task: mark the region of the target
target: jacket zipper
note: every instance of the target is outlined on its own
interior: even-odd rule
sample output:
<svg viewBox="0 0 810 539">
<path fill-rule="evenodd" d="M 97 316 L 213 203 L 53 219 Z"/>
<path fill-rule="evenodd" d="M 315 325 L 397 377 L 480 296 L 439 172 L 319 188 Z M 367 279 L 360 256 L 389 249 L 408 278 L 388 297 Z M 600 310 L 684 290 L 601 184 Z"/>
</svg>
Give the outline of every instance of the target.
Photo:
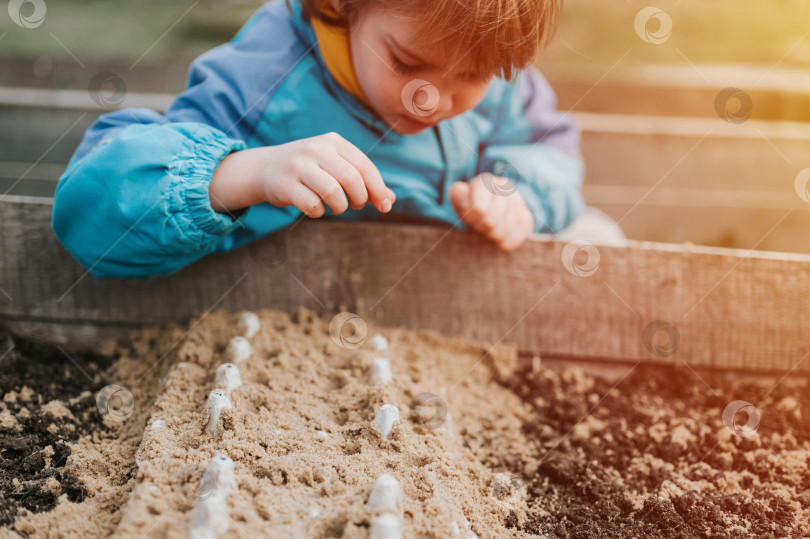
<svg viewBox="0 0 810 539">
<path fill-rule="evenodd" d="M 436 136 L 441 155 L 443 167 L 442 177 L 439 185 L 437 201 L 439 205 L 443 205 L 444 191 L 445 185 L 449 171 L 449 167 L 445 150 L 439 131 L 438 124 L 432 128 Z"/>
</svg>

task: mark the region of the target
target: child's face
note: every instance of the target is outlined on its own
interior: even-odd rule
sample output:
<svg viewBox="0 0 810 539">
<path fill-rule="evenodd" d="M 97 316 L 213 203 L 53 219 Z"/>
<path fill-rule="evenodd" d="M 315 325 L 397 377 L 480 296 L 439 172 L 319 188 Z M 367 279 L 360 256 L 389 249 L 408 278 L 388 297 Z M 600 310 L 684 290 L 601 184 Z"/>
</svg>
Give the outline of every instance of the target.
<svg viewBox="0 0 810 539">
<path fill-rule="evenodd" d="M 350 35 L 351 54 L 356 77 L 372 107 L 388 126 L 403 134 L 414 134 L 430 127 L 440 121 L 461 114 L 480 103 L 494 75 L 482 76 L 470 70 L 465 57 L 460 60 L 444 57 L 441 50 L 428 49 L 409 43 L 411 35 L 416 31 L 419 21 L 416 15 L 409 16 L 380 9 L 368 9 L 361 14 Z"/>
</svg>

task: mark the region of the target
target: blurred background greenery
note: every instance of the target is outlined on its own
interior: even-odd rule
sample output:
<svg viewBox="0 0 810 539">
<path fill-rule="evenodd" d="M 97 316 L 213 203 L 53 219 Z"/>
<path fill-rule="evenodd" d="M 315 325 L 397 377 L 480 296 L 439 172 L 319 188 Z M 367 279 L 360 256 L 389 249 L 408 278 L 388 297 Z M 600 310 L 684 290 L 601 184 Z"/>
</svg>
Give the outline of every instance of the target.
<svg viewBox="0 0 810 539">
<path fill-rule="evenodd" d="M 55 88 L 83 88 L 92 71 L 102 68 L 135 71 L 143 77 L 126 77 L 131 90 L 179 93 L 184 87 L 185 68 L 192 59 L 207 50 L 228 40 L 263 2 L 257 0 L 63 0 L 47 2 L 47 14 L 42 25 L 32 30 L 18 26 L 4 13 L 0 14 L 0 86 L 31 86 Z M 810 59 L 810 40 L 806 39 L 810 17 L 810 2 L 797 0 L 716 0 L 712 2 L 680 1 L 655 2 L 673 19 L 673 31 L 666 43 L 659 45 L 646 44 L 638 39 L 633 26 L 634 17 L 647 2 L 620 2 L 604 0 L 567 0 L 556 39 L 538 63 L 548 74 L 580 73 L 585 76 L 603 73 L 621 59 L 621 69 L 653 62 L 677 65 L 734 63 L 772 65 L 778 62 L 780 68 L 806 68 Z M 25 3 L 22 12 L 33 11 L 33 4 Z"/>
</svg>

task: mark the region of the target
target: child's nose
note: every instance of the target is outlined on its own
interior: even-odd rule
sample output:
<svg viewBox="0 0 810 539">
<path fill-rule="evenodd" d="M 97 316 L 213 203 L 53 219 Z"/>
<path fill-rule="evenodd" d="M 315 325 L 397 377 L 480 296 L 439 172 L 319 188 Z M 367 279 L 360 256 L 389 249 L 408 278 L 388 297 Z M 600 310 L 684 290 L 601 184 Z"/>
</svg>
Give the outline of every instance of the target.
<svg viewBox="0 0 810 539">
<path fill-rule="evenodd" d="M 425 122 L 436 122 L 449 117 L 453 115 L 454 99 L 454 90 L 449 84 L 443 84 L 439 81 L 432 81 L 416 80 L 408 84 L 419 83 L 423 86 L 417 86 L 413 94 L 407 85 L 403 93 L 403 103 L 410 112 L 421 117 L 416 119 Z"/>
</svg>

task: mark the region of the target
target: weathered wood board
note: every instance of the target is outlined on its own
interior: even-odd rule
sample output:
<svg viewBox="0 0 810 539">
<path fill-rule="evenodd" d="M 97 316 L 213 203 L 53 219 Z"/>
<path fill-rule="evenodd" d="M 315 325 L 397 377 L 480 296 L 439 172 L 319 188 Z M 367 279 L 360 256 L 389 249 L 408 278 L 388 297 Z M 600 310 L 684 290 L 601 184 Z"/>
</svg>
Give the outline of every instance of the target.
<svg viewBox="0 0 810 539">
<path fill-rule="evenodd" d="M 705 245 L 788 252 L 810 253 L 806 232 L 810 227 L 810 206 L 796 190 L 797 175 L 810 166 L 807 149 L 810 144 L 810 125 L 794 122 L 764 122 L 751 120 L 742 124 L 730 124 L 718 118 L 684 118 L 632 116 L 609 114 L 578 114 L 584 132 L 582 146 L 588 173 L 583 193 L 589 204 L 597 206 L 618 221 L 627 234 L 634 239 L 667 242 L 689 241 Z"/>
<path fill-rule="evenodd" d="M 550 237 L 537 236 L 514 253 L 503 253 L 475 233 L 437 227 L 314 220 L 304 220 L 281 232 L 226 255 L 209 257 L 173 275 L 147 281 L 98 279 L 87 273 L 59 244 L 50 229 L 50 200 L 0 201 L 0 322 L 30 333 L 48 335 L 50 324 L 58 323 L 92 332 L 99 328 L 127 328 L 181 321 L 216 308 L 232 310 L 274 308 L 292 312 L 303 305 L 325 316 L 348 310 L 378 324 L 425 328 L 491 342 L 514 342 L 521 350 L 549 357 L 601 361 L 688 362 L 692 367 L 810 373 L 807 306 L 810 301 L 810 256 L 638 242 L 580 248 Z"/>
</svg>

